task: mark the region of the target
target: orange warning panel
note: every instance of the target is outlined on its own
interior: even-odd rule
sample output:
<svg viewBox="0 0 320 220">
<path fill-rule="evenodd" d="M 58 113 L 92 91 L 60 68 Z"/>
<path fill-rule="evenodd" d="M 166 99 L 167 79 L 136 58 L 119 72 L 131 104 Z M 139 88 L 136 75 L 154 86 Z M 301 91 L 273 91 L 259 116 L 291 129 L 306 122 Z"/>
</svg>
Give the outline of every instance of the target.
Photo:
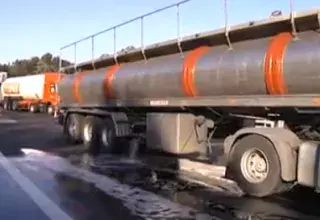
<svg viewBox="0 0 320 220">
<path fill-rule="evenodd" d="M 195 76 L 195 68 L 197 64 L 197 62 L 201 57 L 203 55 L 208 51 L 209 51 L 209 47 L 203 46 L 205 47 L 200 47 L 195 49 L 188 53 L 188 54 L 183 63 L 182 78 L 182 88 L 184 92 L 187 96 L 193 97 L 198 96 L 198 93 L 195 84 L 194 80 Z"/>
<path fill-rule="evenodd" d="M 112 66 L 107 69 L 106 75 L 104 79 L 104 83 L 105 93 L 108 98 L 114 98 L 112 94 L 112 83 L 114 76 L 119 69 L 120 67 L 120 66 L 116 64 Z"/>
<path fill-rule="evenodd" d="M 87 72 L 79 72 L 75 77 L 73 83 L 73 87 L 72 87 L 74 98 L 77 103 L 81 103 L 81 98 L 79 90 L 80 84 L 83 77 L 86 73 Z"/>
<path fill-rule="evenodd" d="M 283 75 L 283 62 L 285 50 L 287 46 L 293 38 L 292 34 L 288 32 L 284 33 L 281 33 L 275 36 L 272 40 L 266 53 L 264 69 L 265 75 L 265 81 L 268 93 L 273 95 L 277 95 L 286 94 L 287 91 Z"/>
</svg>

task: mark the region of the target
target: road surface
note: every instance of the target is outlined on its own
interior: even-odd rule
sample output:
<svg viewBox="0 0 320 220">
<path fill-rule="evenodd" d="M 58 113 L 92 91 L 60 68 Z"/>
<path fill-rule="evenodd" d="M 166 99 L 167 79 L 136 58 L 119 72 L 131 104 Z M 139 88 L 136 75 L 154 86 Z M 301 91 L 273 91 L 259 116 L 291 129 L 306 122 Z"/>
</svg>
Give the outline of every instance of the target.
<svg viewBox="0 0 320 220">
<path fill-rule="evenodd" d="M 257 199 L 247 198 L 234 194 L 219 186 L 207 186 L 188 181 L 188 178 L 181 178 L 167 171 L 152 170 L 140 160 L 102 155 L 94 157 L 87 155 L 81 146 L 67 146 L 61 138 L 61 129 L 51 117 L 44 115 L 35 115 L 24 112 L 0 112 L 0 199 L 0 220 L 13 219 L 42 219 L 46 220 L 56 219 L 60 220 L 67 219 L 81 220 L 88 219 L 188 219 L 307 219 L 320 219 L 320 211 L 317 207 L 320 201 L 320 196 L 305 188 L 295 188 L 292 193 L 275 196 L 261 200 Z"/>
</svg>

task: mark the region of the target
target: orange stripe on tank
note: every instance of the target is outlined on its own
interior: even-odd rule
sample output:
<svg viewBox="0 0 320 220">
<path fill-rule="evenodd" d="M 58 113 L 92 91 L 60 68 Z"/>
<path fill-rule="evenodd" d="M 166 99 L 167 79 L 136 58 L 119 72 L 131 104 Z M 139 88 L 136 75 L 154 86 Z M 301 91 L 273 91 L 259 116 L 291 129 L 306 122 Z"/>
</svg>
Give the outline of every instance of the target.
<svg viewBox="0 0 320 220">
<path fill-rule="evenodd" d="M 200 47 L 195 49 L 188 53 L 183 63 L 182 78 L 182 88 L 184 92 L 187 96 L 191 96 L 194 97 L 198 95 L 194 80 L 194 75 L 195 69 L 197 62 L 203 54 L 205 54 L 209 49 L 209 47 L 203 46 L 205 47 Z"/>
<path fill-rule="evenodd" d="M 77 103 L 81 103 L 81 98 L 80 94 L 79 89 L 80 84 L 83 77 L 86 73 L 87 72 L 81 72 L 77 74 L 74 79 L 73 84 L 73 92 L 74 98 Z"/>
<path fill-rule="evenodd" d="M 265 81 L 268 93 L 274 95 L 279 95 L 287 93 L 286 86 L 284 81 L 283 72 L 283 62 L 285 50 L 287 46 L 290 42 L 293 37 L 291 33 L 281 33 L 275 36 L 272 40 L 266 53 L 265 61 L 264 66 L 265 77 Z"/>
<path fill-rule="evenodd" d="M 104 83 L 105 93 L 108 98 L 112 98 L 112 83 L 115 73 L 117 72 L 120 67 L 120 66 L 116 64 L 112 66 L 107 69 L 106 75 L 104 79 Z"/>
</svg>

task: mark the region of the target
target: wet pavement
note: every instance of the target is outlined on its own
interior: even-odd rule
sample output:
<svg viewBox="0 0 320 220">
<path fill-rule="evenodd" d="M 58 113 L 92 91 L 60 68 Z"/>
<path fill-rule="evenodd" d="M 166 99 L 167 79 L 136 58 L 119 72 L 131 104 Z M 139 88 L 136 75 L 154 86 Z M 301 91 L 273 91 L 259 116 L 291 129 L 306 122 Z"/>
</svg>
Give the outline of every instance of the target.
<svg viewBox="0 0 320 220">
<path fill-rule="evenodd" d="M 19 186 L 1 166 L 0 169 L 0 196 L 1 200 L 0 205 L 0 219 L 27 219 L 24 217 L 28 216 L 32 219 L 48 219 L 44 213 L 41 210 L 27 195 Z"/>
<path fill-rule="evenodd" d="M 81 146 L 69 146 L 64 143 L 61 137 L 61 127 L 54 122 L 52 117 L 27 113 L 1 112 L 0 117 L 0 175 L 0 219 L 73 219 L 77 220 L 94 219 L 235 219 L 320 219 L 320 211 L 317 207 L 320 201 L 320 196 L 305 188 L 296 188 L 291 192 L 284 195 L 273 196 L 269 198 L 259 199 L 248 198 L 241 196 L 225 184 L 216 184 L 206 185 L 201 182 L 194 181 L 196 177 L 187 175 L 178 175 L 174 172 L 158 169 L 153 165 L 148 165 L 148 161 L 142 158 L 129 159 L 125 157 L 104 155 L 93 157 L 86 154 Z M 161 166 L 165 163 L 161 158 Z"/>
</svg>

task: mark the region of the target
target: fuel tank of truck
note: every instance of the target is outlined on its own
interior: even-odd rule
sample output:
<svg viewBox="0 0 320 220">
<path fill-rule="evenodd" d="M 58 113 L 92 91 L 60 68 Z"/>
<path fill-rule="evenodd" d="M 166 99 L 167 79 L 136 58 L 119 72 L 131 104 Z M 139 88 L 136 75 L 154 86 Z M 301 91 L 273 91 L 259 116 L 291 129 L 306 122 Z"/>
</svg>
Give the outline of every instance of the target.
<svg viewBox="0 0 320 220">
<path fill-rule="evenodd" d="M 135 100 L 147 98 L 190 97 L 236 95 L 274 95 L 320 93 L 320 35 L 313 31 L 299 33 L 297 40 L 289 33 L 281 33 L 273 37 L 233 43 L 231 50 L 226 45 L 209 47 L 200 47 L 185 53 L 183 58 L 180 54 L 168 55 L 131 63 L 127 63 L 66 76 L 59 82 L 59 91 L 63 105 L 74 104 L 101 105 L 108 99 Z"/>
</svg>

